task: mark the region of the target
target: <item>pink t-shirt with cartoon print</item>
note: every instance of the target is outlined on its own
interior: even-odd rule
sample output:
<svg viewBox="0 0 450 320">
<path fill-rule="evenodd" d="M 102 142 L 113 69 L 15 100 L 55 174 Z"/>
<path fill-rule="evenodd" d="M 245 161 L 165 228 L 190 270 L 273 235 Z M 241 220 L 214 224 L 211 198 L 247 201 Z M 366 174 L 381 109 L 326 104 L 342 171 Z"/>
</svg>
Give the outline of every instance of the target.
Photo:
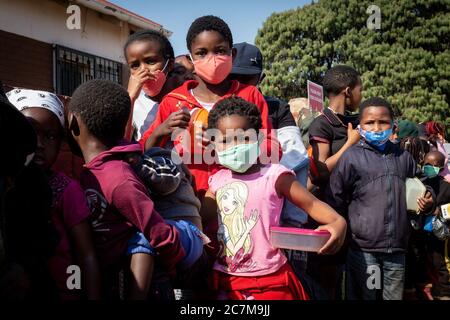
<svg viewBox="0 0 450 320">
<path fill-rule="evenodd" d="M 285 173 L 295 174 L 290 170 L 279 164 L 270 164 L 262 167 L 260 171 L 252 174 L 237 174 L 227 169 L 220 170 L 209 179 L 209 189 L 215 196 L 219 213 L 219 228 L 217 237 L 221 246 L 219 256 L 214 265 L 214 269 L 229 274 L 237 276 L 256 276 L 267 275 L 275 272 L 286 263 L 287 259 L 280 249 L 272 247 L 270 240 L 270 227 L 279 225 L 280 218 L 284 197 L 278 197 L 275 187 L 276 182 L 279 176 Z"/>
</svg>

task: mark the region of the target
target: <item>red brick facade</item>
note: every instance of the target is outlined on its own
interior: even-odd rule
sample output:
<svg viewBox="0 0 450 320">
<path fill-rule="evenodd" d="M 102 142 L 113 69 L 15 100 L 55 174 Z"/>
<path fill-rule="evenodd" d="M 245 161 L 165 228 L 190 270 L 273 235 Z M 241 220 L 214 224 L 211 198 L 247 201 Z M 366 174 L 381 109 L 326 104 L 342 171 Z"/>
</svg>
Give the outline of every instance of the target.
<svg viewBox="0 0 450 320">
<path fill-rule="evenodd" d="M 53 92 L 53 50 L 51 44 L 45 43 L 15 34 L 0 30 L 0 80 L 6 85 L 10 86 L 44 90 Z"/>
</svg>

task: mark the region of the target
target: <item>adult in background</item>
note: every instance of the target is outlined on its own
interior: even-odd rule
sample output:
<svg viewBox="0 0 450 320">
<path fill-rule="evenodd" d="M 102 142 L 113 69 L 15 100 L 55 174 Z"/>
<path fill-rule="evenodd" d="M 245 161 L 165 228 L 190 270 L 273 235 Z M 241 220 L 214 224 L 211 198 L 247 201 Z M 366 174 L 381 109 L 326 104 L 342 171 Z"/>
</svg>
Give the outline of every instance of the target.
<svg viewBox="0 0 450 320">
<path fill-rule="evenodd" d="M 358 116 L 353 114 L 358 108 L 362 98 L 362 82 L 359 74 L 354 68 L 344 65 L 337 65 L 328 70 L 324 76 L 323 85 L 325 93 L 329 99 L 329 106 L 318 116 L 312 122 L 309 129 L 309 137 L 312 150 L 312 159 L 310 169 L 310 180 L 308 187 L 318 197 L 323 199 L 323 193 L 329 181 L 329 177 L 342 155 L 352 146 L 360 140 L 360 135 L 356 129 L 359 123 Z M 342 249 L 339 254 L 335 256 L 324 257 L 314 254 L 308 255 L 308 273 L 321 284 L 328 294 L 329 298 L 334 299 L 339 295 L 338 291 L 340 279 L 343 269 L 345 255 Z M 312 220 L 310 227 L 313 228 L 317 225 Z"/>
</svg>

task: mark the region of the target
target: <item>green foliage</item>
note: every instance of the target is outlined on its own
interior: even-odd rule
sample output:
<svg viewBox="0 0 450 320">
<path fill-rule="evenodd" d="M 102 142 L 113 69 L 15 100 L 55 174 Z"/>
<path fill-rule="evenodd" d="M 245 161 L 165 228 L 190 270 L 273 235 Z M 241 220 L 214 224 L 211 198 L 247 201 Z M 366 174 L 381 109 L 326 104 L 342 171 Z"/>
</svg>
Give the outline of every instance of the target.
<svg viewBox="0 0 450 320">
<path fill-rule="evenodd" d="M 399 116 L 418 122 L 433 120 L 444 122 L 450 131 L 450 0 L 399 0 L 395 1 L 381 0 L 321 0 L 297 9 L 271 15 L 258 32 L 255 43 L 263 52 L 265 72 L 267 76 L 261 86 L 264 93 L 288 100 L 295 97 L 306 97 L 306 80 L 321 83 L 325 71 L 335 64 L 347 64 L 356 68 L 362 75 L 365 99 L 377 95 L 389 99 Z M 373 3 L 381 8 L 381 30 L 371 30 L 367 29 L 367 20 L 371 14 L 365 11 Z"/>
</svg>

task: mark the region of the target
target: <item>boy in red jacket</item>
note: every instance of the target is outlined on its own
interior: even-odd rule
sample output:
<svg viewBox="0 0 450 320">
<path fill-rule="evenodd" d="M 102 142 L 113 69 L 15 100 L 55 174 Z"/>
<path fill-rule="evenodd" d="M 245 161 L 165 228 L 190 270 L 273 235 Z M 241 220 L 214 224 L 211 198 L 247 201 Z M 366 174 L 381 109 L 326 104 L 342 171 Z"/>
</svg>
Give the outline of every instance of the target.
<svg viewBox="0 0 450 320">
<path fill-rule="evenodd" d="M 168 94 L 161 103 L 155 120 L 151 127 L 144 133 L 140 141 L 146 150 L 153 146 L 170 147 L 171 134 L 179 128 L 188 128 L 191 114 L 195 108 L 204 109 L 209 112 L 218 101 L 233 96 L 240 97 L 256 105 L 261 113 L 262 123 L 262 128 L 267 130 L 267 143 L 264 144 L 263 153 L 267 150 L 267 155 L 271 157 L 270 150 L 277 148 L 274 156 L 270 158 L 271 162 L 278 162 L 281 152 L 278 145 L 271 146 L 269 141 L 273 141 L 270 131 L 272 127 L 268 114 L 268 107 L 263 96 L 255 86 L 246 85 L 234 80 L 226 79 L 232 68 L 232 61 L 236 53 L 233 44 L 232 34 L 227 24 L 220 18 L 213 16 L 204 16 L 195 20 L 191 25 L 186 38 L 188 49 L 195 68 L 196 80 L 187 81 L 180 87 Z M 211 173 L 215 172 L 217 166 L 209 167 L 205 162 L 199 163 L 191 161 L 187 165 L 195 179 L 195 186 L 198 195 L 201 199 L 208 188 L 208 179 Z M 195 147 L 191 145 L 191 154 L 193 156 Z M 183 153 L 182 147 L 178 152 Z"/>
</svg>

